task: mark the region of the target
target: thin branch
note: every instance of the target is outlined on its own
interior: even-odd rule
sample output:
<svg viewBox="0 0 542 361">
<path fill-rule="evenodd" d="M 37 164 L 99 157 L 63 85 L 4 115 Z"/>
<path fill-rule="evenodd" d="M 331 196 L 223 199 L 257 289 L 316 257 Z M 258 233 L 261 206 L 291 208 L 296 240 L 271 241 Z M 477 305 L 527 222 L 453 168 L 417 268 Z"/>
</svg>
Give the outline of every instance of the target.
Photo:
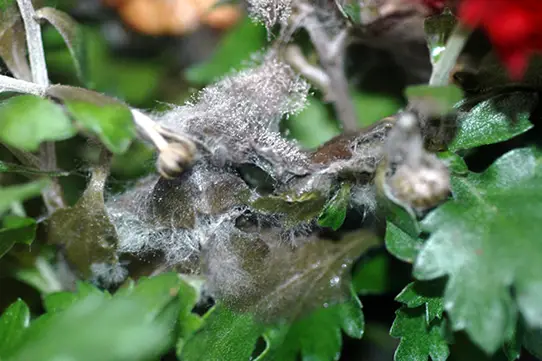
<svg viewBox="0 0 542 361">
<path fill-rule="evenodd" d="M 329 99 L 330 87 L 330 81 L 328 76 L 325 71 L 318 67 L 309 63 L 303 54 L 300 48 L 296 45 L 289 45 L 284 52 L 285 61 L 304 77 L 323 92 L 326 99 Z"/>
<path fill-rule="evenodd" d="M 42 39 L 42 37 L 40 25 L 36 19 L 36 14 L 31 0 L 16 0 L 23 20 L 25 29 L 30 63 L 33 82 L 44 87 L 48 86 L 49 82 Z"/>
<path fill-rule="evenodd" d="M 39 96 L 44 96 L 46 87 L 38 84 L 2 75 L 0 75 L 0 92 L 17 92 L 27 94 L 31 94 Z"/>
<path fill-rule="evenodd" d="M 317 18 L 316 11 L 312 5 L 308 3 L 298 3 L 299 13 L 305 15 L 302 25 L 308 33 L 312 43 L 319 57 L 321 67 L 326 74 L 329 80 L 328 95 L 329 100 L 333 103 L 337 116 L 346 132 L 355 131 L 359 129 L 357 115 L 355 111 L 355 107 L 349 89 L 349 84 L 344 71 L 344 59 L 348 36 L 348 29 L 341 30 L 335 37 L 330 37 L 323 25 Z"/>
<path fill-rule="evenodd" d="M 445 49 L 440 58 L 434 66 L 430 79 L 429 85 L 434 86 L 442 86 L 448 84 L 451 71 L 456 64 L 459 56 L 471 34 L 471 30 L 464 27 L 458 23 L 449 37 Z"/>
</svg>

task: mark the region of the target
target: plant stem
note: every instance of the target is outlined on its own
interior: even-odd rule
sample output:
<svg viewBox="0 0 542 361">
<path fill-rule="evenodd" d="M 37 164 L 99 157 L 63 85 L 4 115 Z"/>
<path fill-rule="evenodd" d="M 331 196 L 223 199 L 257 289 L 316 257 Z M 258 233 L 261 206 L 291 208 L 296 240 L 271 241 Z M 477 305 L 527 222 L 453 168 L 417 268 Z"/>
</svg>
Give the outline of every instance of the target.
<svg viewBox="0 0 542 361">
<path fill-rule="evenodd" d="M 38 84 L 22 80 L 17 79 L 2 75 L 0 75 L 0 92 L 16 92 L 35 95 L 39 96 L 43 96 L 45 92 L 45 87 Z"/>
<path fill-rule="evenodd" d="M 440 58 L 435 65 L 429 81 L 429 85 L 434 86 L 442 86 L 448 84 L 451 71 L 456 64 L 458 58 L 472 31 L 458 23 L 448 38 L 445 49 Z"/>
<path fill-rule="evenodd" d="M 36 19 L 36 14 L 32 4 L 31 0 L 16 0 L 23 20 L 25 29 L 32 77 L 33 82 L 46 88 L 49 84 L 48 74 L 46 65 L 40 25 Z"/>
</svg>

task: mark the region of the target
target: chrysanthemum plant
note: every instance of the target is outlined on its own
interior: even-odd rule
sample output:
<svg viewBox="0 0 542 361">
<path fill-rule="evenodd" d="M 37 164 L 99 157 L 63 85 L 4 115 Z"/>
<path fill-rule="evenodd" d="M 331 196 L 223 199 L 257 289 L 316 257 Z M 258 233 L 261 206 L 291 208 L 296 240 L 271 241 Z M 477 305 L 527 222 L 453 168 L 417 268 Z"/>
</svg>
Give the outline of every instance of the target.
<svg viewBox="0 0 542 361">
<path fill-rule="evenodd" d="M 238 67 L 214 80 L 186 103 L 157 113 L 134 108 L 122 100 L 93 91 L 85 81 L 83 30 L 66 14 L 51 7 L 35 8 L 31 0 L 0 1 L 0 56 L 6 69 L 0 77 L 0 141 L 12 160 L 0 160 L 0 258 L 0 275 L 26 283 L 41 294 L 42 305 L 29 305 L 22 298 L 5 308 L 0 319 L 0 361 L 57 360 L 156 360 L 167 355 L 186 361 L 322 361 L 358 359 L 343 351 L 343 339 L 362 339 L 366 328 L 360 299 L 371 293 L 396 294 L 395 319 L 389 333 L 395 340 L 395 361 L 440 361 L 542 355 L 542 156 L 538 129 L 540 74 L 536 52 L 542 48 L 542 3 L 537 0 L 249 0 L 245 5 L 251 20 L 266 27 L 268 44 Z M 400 84 L 403 102 L 399 111 L 369 125 L 359 120 L 372 106 L 356 107 L 353 92 L 362 57 L 376 50 L 389 56 L 399 71 L 397 79 L 376 73 L 378 80 Z M 308 97 L 328 103 L 342 132 L 311 149 L 281 132 L 280 121 L 307 113 Z M 86 190 L 71 205 L 64 199 L 63 178 L 74 170 L 57 168 L 57 144 L 79 135 L 101 151 L 89 168 Z M 121 193 L 106 192 L 112 157 L 124 154 L 135 140 L 145 141 L 156 149 L 156 170 Z M 82 86 L 50 84 L 41 33 L 44 26 L 53 26 L 67 43 Z M 41 195 L 41 213 L 29 214 L 25 206 Z M 317 125 L 309 121 L 302 127 L 310 134 Z M 386 266 L 390 261 L 400 265 L 400 272 Z"/>
</svg>

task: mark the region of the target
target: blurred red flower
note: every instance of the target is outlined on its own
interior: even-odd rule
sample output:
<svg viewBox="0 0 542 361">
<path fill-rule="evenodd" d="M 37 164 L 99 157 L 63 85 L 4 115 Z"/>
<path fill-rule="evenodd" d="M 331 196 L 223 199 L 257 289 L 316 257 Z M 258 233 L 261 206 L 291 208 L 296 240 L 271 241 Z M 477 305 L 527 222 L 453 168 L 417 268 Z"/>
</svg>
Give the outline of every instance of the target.
<svg viewBox="0 0 542 361">
<path fill-rule="evenodd" d="M 527 69 L 529 58 L 533 53 L 542 51 L 542 0 L 463 0 L 459 3 L 458 16 L 461 22 L 472 28 L 480 27 L 484 29 L 492 43 L 497 53 L 507 68 L 511 77 L 515 79 L 521 78 Z"/>
</svg>

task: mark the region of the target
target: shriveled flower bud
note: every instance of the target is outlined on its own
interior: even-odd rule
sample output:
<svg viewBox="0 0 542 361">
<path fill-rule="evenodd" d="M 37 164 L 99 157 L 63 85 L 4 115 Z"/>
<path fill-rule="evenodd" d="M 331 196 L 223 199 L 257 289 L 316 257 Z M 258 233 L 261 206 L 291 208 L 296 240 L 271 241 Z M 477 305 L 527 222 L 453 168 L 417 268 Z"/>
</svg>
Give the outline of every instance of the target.
<svg viewBox="0 0 542 361">
<path fill-rule="evenodd" d="M 157 168 L 162 177 L 168 179 L 172 179 L 179 175 L 192 164 L 196 149 L 192 143 L 184 142 L 182 143 L 171 143 L 164 149 L 160 152 L 157 163 Z"/>
</svg>

